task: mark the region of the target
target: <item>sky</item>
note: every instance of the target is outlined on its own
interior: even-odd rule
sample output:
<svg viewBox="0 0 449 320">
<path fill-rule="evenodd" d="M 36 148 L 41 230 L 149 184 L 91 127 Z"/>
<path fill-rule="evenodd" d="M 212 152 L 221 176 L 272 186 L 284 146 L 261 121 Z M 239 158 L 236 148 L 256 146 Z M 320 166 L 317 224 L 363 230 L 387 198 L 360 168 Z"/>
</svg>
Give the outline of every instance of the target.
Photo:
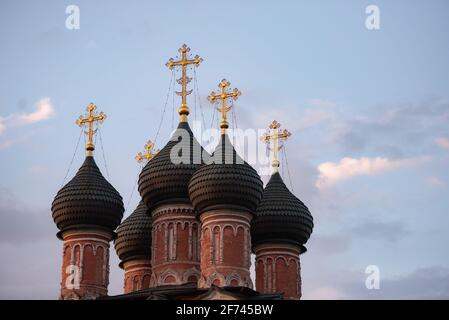
<svg viewBox="0 0 449 320">
<path fill-rule="evenodd" d="M 178 119 L 173 113 L 180 103 L 170 87 L 171 71 L 164 66 L 168 59 L 176 56 L 178 47 L 185 43 L 205 60 L 195 71 L 195 90 L 189 98 L 191 125 L 196 119 L 205 129 L 217 126 L 212 107 L 205 99 L 223 77 L 243 92 L 235 106 L 231 126 L 246 129 L 264 129 L 275 119 L 293 134 L 286 143 L 280 172 L 288 186 L 309 208 L 314 218 L 315 229 L 307 245 L 308 251 L 301 256 L 304 299 L 449 299 L 449 170 L 449 40 L 449 3 L 444 0 L 420 1 L 231 1 L 223 2 L 201 1 L 7 1 L 0 1 L 0 205 L 0 299 L 57 299 L 60 285 L 62 243 L 55 236 L 57 229 L 52 220 L 50 207 L 56 193 L 76 172 L 84 159 L 83 140 L 75 121 L 91 101 L 109 116 L 100 128 L 101 139 L 97 136 L 96 160 L 104 175 L 123 196 L 127 217 L 140 200 L 135 186 L 140 167 L 133 158 L 149 138 L 155 140 L 157 149 L 163 147 Z M 115 251 L 111 249 L 110 295 L 122 293 L 123 277 Z M 366 26 L 368 5 L 378 6 L 380 30 L 369 30 Z M 68 29 L 66 7 L 77 5 L 80 13 L 79 29 Z M 380 275 L 378 289 L 367 289 L 367 266 L 376 266 Z"/>
</svg>

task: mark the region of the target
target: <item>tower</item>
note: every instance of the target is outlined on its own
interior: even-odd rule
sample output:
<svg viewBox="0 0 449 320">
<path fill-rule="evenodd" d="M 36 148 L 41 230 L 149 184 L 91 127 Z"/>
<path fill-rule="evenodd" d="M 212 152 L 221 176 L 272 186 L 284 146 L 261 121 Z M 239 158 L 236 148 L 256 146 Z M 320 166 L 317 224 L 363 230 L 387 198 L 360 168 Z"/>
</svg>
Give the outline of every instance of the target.
<svg viewBox="0 0 449 320">
<path fill-rule="evenodd" d="M 250 256 L 251 244 L 250 225 L 257 206 L 262 196 L 263 185 L 256 171 L 239 156 L 232 145 L 227 133 L 228 125 L 226 114 L 233 106 L 228 104 L 229 100 L 235 100 L 240 96 L 240 92 L 236 89 L 229 91 L 230 82 L 222 80 L 219 85 L 220 91 L 217 95 L 213 91 L 209 97 L 209 101 L 222 103 L 218 109 L 222 114 L 220 125 L 221 131 L 221 138 L 212 156 L 212 163 L 200 167 L 193 175 L 189 184 L 189 195 L 201 222 L 201 278 L 198 283 L 198 287 L 223 286 L 242 286 L 252 288 L 252 282 L 250 276 Z"/>
<path fill-rule="evenodd" d="M 190 49 L 184 44 L 179 50 L 180 55 L 179 60 L 170 59 L 166 64 L 169 69 L 181 68 L 181 77 L 177 81 L 181 86 L 181 92 L 176 93 L 181 96 L 181 105 L 178 111 L 180 118 L 179 124 L 169 141 L 154 158 L 145 165 L 139 177 L 139 191 L 143 200 L 152 213 L 152 272 L 151 285 L 155 286 L 167 284 L 180 284 L 188 282 L 197 282 L 200 273 L 199 268 L 200 255 L 199 250 L 199 235 L 200 227 L 188 195 L 188 183 L 193 173 L 202 163 L 202 155 L 204 151 L 193 135 L 188 122 L 189 109 L 187 105 L 187 97 L 192 91 L 187 91 L 187 84 L 192 80 L 187 75 L 187 68 L 190 66 L 197 67 L 203 60 L 197 56 L 190 58 L 188 56 Z"/>
<path fill-rule="evenodd" d="M 109 281 L 109 243 L 115 236 L 114 231 L 120 222 L 124 212 L 122 198 L 110 183 L 104 178 L 95 162 L 93 155 L 94 148 L 93 137 L 96 131 L 95 126 L 97 122 L 102 122 L 107 117 L 103 112 L 96 114 L 96 106 L 92 103 L 87 106 L 87 117 L 80 117 L 77 121 L 78 125 L 87 127 L 86 159 L 74 177 L 64 186 L 58 192 L 52 204 L 52 216 L 59 230 L 57 235 L 63 242 L 62 280 L 61 284 L 60 299 L 91 299 L 101 296 L 107 295 L 107 289 Z"/>
<path fill-rule="evenodd" d="M 144 202 L 141 200 L 135 210 L 121 223 L 117 229 L 117 237 L 115 241 L 115 249 L 121 261 L 119 265 L 124 271 L 124 294 L 151 287 L 150 286 L 151 274 L 151 218 L 149 210 Z"/>
<path fill-rule="evenodd" d="M 115 249 L 121 261 L 119 265 L 124 271 L 124 294 L 151 287 L 150 286 L 151 274 L 151 249 L 152 241 L 151 236 L 152 224 L 151 215 L 145 203 L 141 200 L 136 208 L 119 226 L 116 231 L 117 235 L 115 242 Z M 139 152 L 135 158 L 140 163 L 148 163 L 159 151 L 153 151 L 154 145 L 150 140 L 145 145 L 145 154 Z"/>
<path fill-rule="evenodd" d="M 300 255 L 307 250 L 304 246 L 313 231 L 313 218 L 304 203 L 292 194 L 285 185 L 278 171 L 279 167 L 278 152 L 282 146 L 278 144 L 279 140 L 286 140 L 291 134 L 286 130 L 281 131 L 279 122 L 273 121 L 270 127 L 270 132 L 262 136 L 262 140 L 271 144 L 272 166 L 272 175 L 263 192 L 262 200 L 257 208 L 255 218 L 252 223 L 252 245 L 253 251 L 256 255 L 256 290 L 262 293 L 282 292 L 285 299 L 300 299 L 301 293 Z"/>
</svg>

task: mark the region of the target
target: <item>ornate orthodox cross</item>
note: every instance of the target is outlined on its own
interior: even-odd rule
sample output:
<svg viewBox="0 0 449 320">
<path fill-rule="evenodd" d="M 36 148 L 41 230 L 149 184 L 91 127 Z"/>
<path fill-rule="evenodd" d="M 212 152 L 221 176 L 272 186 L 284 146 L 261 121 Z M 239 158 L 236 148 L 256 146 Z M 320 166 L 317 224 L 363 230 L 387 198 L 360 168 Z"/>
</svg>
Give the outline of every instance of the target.
<svg viewBox="0 0 449 320">
<path fill-rule="evenodd" d="M 144 147 L 145 151 L 146 152 L 142 154 L 140 151 L 135 157 L 136 161 L 140 163 L 144 161 L 148 162 L 150 160 L 156 155 L 159 153 L 159 150 L 153 150 L 154 146 L 154 142 L 153 144 L 150 139 L 145 145 Z"/>
<path fill-rule="evenodd" d="M 93 143 L 93 135 L 98 131 L 94 127 L 95 122 L 102 123 L 106 119 L 106 115 L 102 112 L 95 114 L 96 104 L 90 103 L 86 109 L 88 113 L 86 117 L 81 116 L 76 120 L 76 124 L 83 128 L 87 123 L 87 131 L 84 132 L 88 135 L 88 140 L 86 146 L 86 156 L 92 156 L 94 151 L 95 147 Z"/>
<path fill-rule="evenodd" d="M 213 90 L 208 97 L 209 102 L 214 103 L 221 101 L 221 107 L 216 109 L 221 112 L 222 116 L 220 124 L 221 132 L 222 134 L 226 133 L 226 129 L 228 129 L 229 125 L 227 118 L 227 112 L 231 111 L 232 105 L 227 106 L 227 99 L 231 98 L 236 101 L 241 94 L 241 93 L 236 87 L 232 91 L 228 91 L 228 87 L 230 86 L 230 82 L 225 79 L 223 79 L 218 86 L 221 92 L 217 93 L 216 94 Z"/>
<path fill-rule="evenodd" d="M 176 92 L 177 96 L 181 96 L 182 100 L 181 106 L 178 110 L 178 112 L 181 117 L 181 121 L 185 122 L 190 111 L 187 105 L 187 95 L 191 94 L 192 90 L 187 91 L 187 84 L 193 79 L 187 76 L 187 65 L 192 65 L 197 66 L 204 60 L 197 55 L 193 59 L 189 59 L 187 55 L 190 50 L 185 44 L 177 50 L 181 53 L 181 59 L 176 61 L 172 57 L 165 65 L 171 70 L 176 67 L 181 67 L 182 74 L 180 78 L 176 80 L 178 84 L 181 84 L 181 92 Z"/>
<path fill-rule="evenodd" d="M 273 172 L 277 172 L 280 164 L 279 159 L 279 151 L 283 147 L 278 145 L 280 140 L 286 141 L 292 134 L 286 129 L 282 130 L 280 128 L 282 125 L 275 120 L 269 125 L 269 132 L 263 134 L 260 138 L 261 140 L 269 145 L 272 144 L 272 146 L 268 148 L 271 152 Z"/>
</svg>

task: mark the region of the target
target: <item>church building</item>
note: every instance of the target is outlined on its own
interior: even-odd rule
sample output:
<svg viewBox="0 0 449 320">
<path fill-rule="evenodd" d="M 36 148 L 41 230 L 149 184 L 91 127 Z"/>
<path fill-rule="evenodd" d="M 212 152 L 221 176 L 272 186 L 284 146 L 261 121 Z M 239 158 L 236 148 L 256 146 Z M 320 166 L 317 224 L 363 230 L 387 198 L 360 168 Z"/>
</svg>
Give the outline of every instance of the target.
<svg viewBox="0 0 449 320">
<path fill-rule="evenodd" d="M 191 57 L 187 46 L 183 45 L 179 50 L 179 60 L 171 59 L 166 63 L 169 69 L 180 68 L 181 78 L 176 81 L 181 87 L 178 126 L 165 146 L 155 153 L 151 141 L 146 146 L 147 153 L 139 154 L 137 158 L 145 163 L 138 180 L 138 189 L 141 200 L 133 212 L 122 221 L 125 209 L 121 195 L 103 176 L 95 161 L 93 137 L 99 124 L 107 118 L 103 112 L 98 113 L 94 104 L 88 104 L 86 117 L 80 116 L 76 124 L 87 128 L 86 158 L 73 178 L 59 190 L 52 203 L 52 217 L 59 231 L 57 236 L 62 242 L 62 273 L 60 299 L 202 300 L 301 299 L 301 272 L 300 255 L 306 252 L 305 245 L 313 230 L 313 218 L 306 205 L 287 188 L 279 172 L 280 163 L 279 158 L 280 142 L 291 136 L 287 130 L 281 130 L 279 122 L 273 121 L 262 140 L 270 145 L 272 174 L 265 188 L 258 172 L 237 153 L 228 134 L 229 125 L 227 114 L 241 94 L 238 89 L 230 90 L 230 83 L 223 79 L 219 84 L 219 92 L 210 94 L 207 99 L 217 106 L 221 114 L 219 142 L 211 154 L 207 153 L 195 137 L 188 123 L 189 110 L 186 97 L 193 91 L 186 89 L 191 79 L 187 74 L 190 66 L 194 68 L 203 62 L 199 56 Z M 123 294 L 108 297 L 109 271 L 109 251 L 112 243 L 120 260 L 119 267 L 123 269 Z M 249 272 L 255 255 L 255 277 Z"/>
</svg>

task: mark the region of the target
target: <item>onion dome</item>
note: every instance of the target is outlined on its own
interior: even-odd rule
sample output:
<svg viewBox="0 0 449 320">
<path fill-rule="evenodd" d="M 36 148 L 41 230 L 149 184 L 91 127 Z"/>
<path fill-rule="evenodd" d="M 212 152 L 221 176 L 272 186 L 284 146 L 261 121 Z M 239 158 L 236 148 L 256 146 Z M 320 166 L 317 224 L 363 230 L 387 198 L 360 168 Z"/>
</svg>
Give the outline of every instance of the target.
<svg viewBox="0 0 449 320">
<path fill-rule="evenodd" d="M 255 218 L 252 222 L 252 241 L 253 247 L 260 244 L 267 243 L 281 243 L 297 245 L 301 247 L 301 252 L 306 252 L 304 245 L 311 235 L 313 228 L 313 218 L 305 204 L 290 192 L 284 183 L 279 173 L 275 172 L 271 177 L 264 190 L 262 199 L 257 209 Z"/>
<path fill-rule="evenodd" d="M 191 177 L 194 172 L 202 163 L 202 154 L 204 150 L 197 141 L 194 136 L 187 121 L 181 121 L 172 136 L 170 140 L 154 158 L 146 164 L 139 176 L 139 191 L 142 198 L 149 208 L 153 207 L 166 203 L 186 202 L 190 203 L 188 192 L 188 184 Z"/>
<path fill-rule="evenodd" d="M 117 235 L 115 242 L 115 249 L 121 261 L 120 266 L 122 267 L 126 261 L 141 259 L 142 260 L 150 260 L 151 254 L 151 235 L 152 221 L 148 208 L 144 202 L 141 201 L 131 215 L 126 218 L 119 226 L 116 231 Z"/>
<path fill-rule="evenodd" d="M 222 134 L 220 141 L 215 151 L 212 156 L 212 163 L 200 167 L 193 175 L 189 184 L 189 192 L 190 198 L 195 208 L 199 214 L 213 209 L 230 208 L 245 210 L 254 213 L 261 198 L 263 190 L 263 184 L 256 170 L 243 160 L 237 153 L 231 143 L 227 134 Z"/>
<path fill-rule="evenodd" d="M 94 160 L 93 156 L 87 156 L 84 162 L 76 174 L 57 194 L 52 204 L 52 216 L 59 230 L 58 237 L 61 238 L 62 232 L 72 229 L 79 228 L 90 228 L 103 229 L 112 232 L 116 229 L 122 219 L 124 210 L 122 198 L 117 190 L 104 178 Z"/>
</svg>

